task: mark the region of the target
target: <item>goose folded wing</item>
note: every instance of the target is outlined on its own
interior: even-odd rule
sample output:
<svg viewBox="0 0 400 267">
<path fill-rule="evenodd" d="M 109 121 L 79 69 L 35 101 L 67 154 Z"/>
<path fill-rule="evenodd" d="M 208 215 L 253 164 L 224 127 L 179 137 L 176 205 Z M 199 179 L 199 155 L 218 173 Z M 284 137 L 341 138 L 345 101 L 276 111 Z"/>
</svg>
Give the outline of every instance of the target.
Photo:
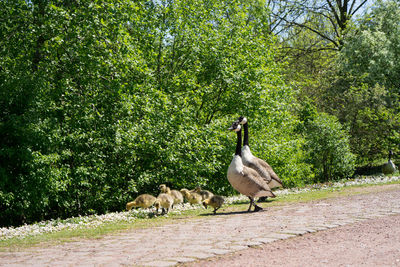
<svg viewBox="0 0 400 267">
<path fill-rule="evenodd" d="M 270 178 L 274 180 L 281 185 L 282 185 L 282 182 L 278 176 L 273 170 L 271 166 L 266 162 L 256 157 L 254 157 L 255 166 L 256 165 L 257 165 L 259 169 L 260 167 L 263 168 L 268 171 L 269 175 Z M 268 183 L 270 182 L 269 180 Z"/>
<path fill-rule="evenodd" d="M 247 162 L 246 166 L 257 171 L 261 176 L 267 183 L 271 182 L 271 176 L 267 170 L 262 164 L 262 160 L 258 160 L 260 159 L 254 157 L 252 161 L 251 162 Z"/>
<path fill-rule="evenodd" d="M 260 197 L 262 196 L 275 197 L 270 188 L 264 179 L 253 169 L 246 167 L 244 167 L 242 172 L 243 176 L 243 186 L 246 187 L 246 191 L 250 192 L 249 196 L 250 195 L 253 197 Z"/>
</svg>

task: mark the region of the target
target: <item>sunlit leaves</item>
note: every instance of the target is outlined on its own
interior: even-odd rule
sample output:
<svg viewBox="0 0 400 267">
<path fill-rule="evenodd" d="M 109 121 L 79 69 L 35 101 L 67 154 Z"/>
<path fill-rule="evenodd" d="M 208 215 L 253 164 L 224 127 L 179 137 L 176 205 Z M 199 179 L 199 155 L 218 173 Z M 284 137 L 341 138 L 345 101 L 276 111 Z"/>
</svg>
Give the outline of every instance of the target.
<svg viewBox="0 0 400 267">
<path fill-rule="evenodd" d="M 328 181 L 334 179 L 338 179 L 342 177 L 347 177 L 352 175 L 355 167 L 355 158 L 350 149 L 348 134 L 342 127 L 335 117 L 324 113 L 321 113 L 306 123 L 305 139 L 306 141 L 304 145 L 305 150 L 308 154 L 308 163 L 312 164 L 314 173 L 319 181 Z"/>
<path fill-rule="evenodd" d="M 158 194 L 158 184 L 166 183 L 173 188 L 202 186 L 217 193 L 230 194 L 235 193 L 226 178 L 226 171 L 233 154 L 235 136 L 226 130 L 230 123 L 240 115 L 246 115 L 250 121 L 255 154 L 269 161 L 288 185 L 297 184 L 300 178 L 311 174 L 301 149 L 303 138 L 293 133 L 297 122 L 292 113 L 293 93 L 283 80 L 281 63 L 275 61 L 275 41 L 265 29 L 269 11 L 258 5 L 256 10 L 249 1 L 57 1 L 17 2 L 0 10 L 7 23 L 0 25 L 0 31 L 9 38 L 1 39 L 0 62 L 1 109 L 0 136 L 6 141 L 0 151 L 1 169 L 0 196 L 4 203 L 0 214 L 3 224 L 16 224 L 52 217 L 62 217 L 124 209 L 125 203 L 140 193 Z"/>
</svg>

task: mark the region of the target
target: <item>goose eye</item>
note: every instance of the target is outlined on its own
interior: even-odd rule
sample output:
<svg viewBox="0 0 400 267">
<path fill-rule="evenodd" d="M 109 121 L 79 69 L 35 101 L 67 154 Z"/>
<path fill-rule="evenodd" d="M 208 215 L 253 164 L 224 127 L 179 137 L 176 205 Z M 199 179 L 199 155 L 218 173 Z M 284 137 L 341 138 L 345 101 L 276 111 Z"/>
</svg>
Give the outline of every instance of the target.
<svg viewBox="0 0 400 267">
<path fill-rule="evenodd" d="M 240 128 L 240 124 L 239 123 L 235 121 L 231 126 L 231 127 L 227 129 L 229 130 L 238 131 L 242 128 Z"/>
</svg>

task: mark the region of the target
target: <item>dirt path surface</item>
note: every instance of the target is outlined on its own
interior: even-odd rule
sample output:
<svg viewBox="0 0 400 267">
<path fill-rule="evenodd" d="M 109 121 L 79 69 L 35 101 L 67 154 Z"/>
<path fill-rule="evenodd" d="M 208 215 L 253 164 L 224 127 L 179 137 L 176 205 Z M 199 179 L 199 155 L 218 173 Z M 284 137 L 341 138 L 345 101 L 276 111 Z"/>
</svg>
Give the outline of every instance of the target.
<svg viewBox="0 0 400 267">
<path fill-rule="evenodd" d="M 352 224 L 314 233 L 306 234 L 302 236 L 281 240 L 227 255 L 212 258 L 184 265 L 188 267 L 198 267 L 227 266 L 231 267 L 240 266 L 283 266 L 287 267 L 294 266 L 371 266 L 400 266 L 400 215 L 389 215 L 384 217 L 376 219 L 371 219 L 364 222 Z"/>
<path fill-rule="evenodd" d="M 173 224 L 153 228 L 132 230 L 123 234 L 110 236 L 94 240 L 85 240 L 44 248 L 35 248 L 18 252 L 0 252 L 0 266 L 129 266 L 135 265 L 144 266 L 169 266 L 181 263 L 202 266 L 209 264 L 213 266 L 256 266 L 260 265 L 289 266 L 354 265 L 399 266 L 400 237 L 400 184 L 383 186 L 389 191 L 367 194 L 271 207 L 257 213 L 232 213 L 206 217 L 198 220 L 180 221 Z M 266 255 L 267 250 L 270 256 L 259 261 L 259 255 Z M 256 245 L 258 249 L 247 249 Z M 210 260 L 199 262 L 199 260 L 212 258 Z M 322 255 L 325 250 L 327 257 Z M 360 260 L 349 261 L 353 258 Z M 336 245 L 334 249 L 329 245 Z M 220 258 L 215 256 L 225 255 Z M 383 261 L 371 261 L 376 259 Z"/>
</svg>

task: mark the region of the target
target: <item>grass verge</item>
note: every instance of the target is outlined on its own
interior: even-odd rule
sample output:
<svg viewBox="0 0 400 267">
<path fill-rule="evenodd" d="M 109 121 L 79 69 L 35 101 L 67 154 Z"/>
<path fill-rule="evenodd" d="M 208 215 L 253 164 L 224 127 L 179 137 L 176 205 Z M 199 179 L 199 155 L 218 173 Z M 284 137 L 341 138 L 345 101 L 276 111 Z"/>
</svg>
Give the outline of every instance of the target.
<svg viewBox="0 0 400 267">
<path fill-rule="evenodd" d="M 58 232 L 41 234 L 36 236 L 30 236 L 23 238 L 14 238 L 0 241 L 0 251 L 16 251 L 38 246 L 42 247 L 53 246 L 60 243 L 76 241 L 83 239 L 95 239 L 112 234 L 120 234 L 126 231 L 141 228 L 148 228 L 195 219 L 212 217 L 212 209 L 196 209 L 194 210 L 187 210 L 179 214 L 149 218 L 137 219 L 133 222 L 122 222 L 106 223 L 94 228 L 87 228 L 62 230 Z M 340 188 L 330 188 L 319 190 L 315 190 L 280 196 L 267 202 L 259 204 L 264 208 L 304 202 L 314 201 L 331 198 L 343 197 L 364 194 L 375 193 L 400 189 L 400 181 L 395 181 L 384 184 L 374 185 L 363 185 L 351 186 Z M 249 205 L 248 201 L 224 206 L 216 213 L 220 215 L 227 215 L 246 211 Z"/>
</svg>

